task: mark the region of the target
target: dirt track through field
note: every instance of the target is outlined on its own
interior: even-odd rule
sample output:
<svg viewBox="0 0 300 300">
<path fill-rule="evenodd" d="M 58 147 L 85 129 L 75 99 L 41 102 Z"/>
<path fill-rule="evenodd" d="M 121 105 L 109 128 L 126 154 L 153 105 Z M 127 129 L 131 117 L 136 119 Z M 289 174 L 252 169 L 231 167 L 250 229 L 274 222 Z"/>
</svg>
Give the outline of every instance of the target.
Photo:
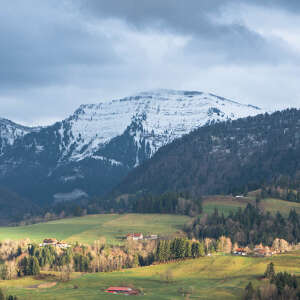
<svg viewBox="0 0 300 300">
<path fill-rule="evenodd" d="M 35 285 L 27 287 L 27 289 L 44 289 L 51 288 L 57 285 L 57 282 L 47 282 L 49 283 L 38 284 L 40 285 Z"/>
</svg>

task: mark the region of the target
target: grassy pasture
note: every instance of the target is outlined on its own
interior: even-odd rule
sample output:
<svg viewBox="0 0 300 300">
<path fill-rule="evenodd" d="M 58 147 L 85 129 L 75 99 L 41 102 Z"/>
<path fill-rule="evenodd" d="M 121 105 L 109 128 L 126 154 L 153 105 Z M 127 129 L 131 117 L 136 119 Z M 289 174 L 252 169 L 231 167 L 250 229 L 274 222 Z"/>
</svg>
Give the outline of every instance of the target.
<svg viewBox="0 0 300 300">
<path fill-rule="evenodd" d="M 156 300 L 159 299 L 166 300 L 185 299 L 179 291 L 180 288 L 193 291 L 190 299 L 220 300 L 233 299 L 240 299 L 246 285 L 250 280 L 256 286 L 261 285 L 264 281 L 259 278 L 264 272 L 268 263 L 274 262 L 276 271 L 287 271 L 300 276 L 300 252 L 295 252 L 290 254 L 280 255 L 270 258 L 259 258 L 224 256 L 220 256 L 208 257 L 180 262 L 126 270 L 109 273 L 83 274 L 74 274 L 74 278 L 70 282 L 64 283 L 59 283 L 54 287 L 47 289 L 28 289 L 27 287 L 45 282 L 31 278 L 24 278 L 6 282 L 0 281 L 0 286 L 8 293 L 20 296 L 21 300 L 38 299 L 50 300 L 75 299 L 95 300 L 100 299 L 137 299 L 137 296 L 130 296 L 110 295 L 103 292 L 108 286 L 131 285 L 142 290 L 145 294 L 142 299 Z M 170 283 L 165 282 L 161 277 L 167 270 L 171 270 L 174 280 Z M 78 289 L 74 289 L 74 285 L 78 285 Z"/>
<path fill-rule="evenodd" d="M 245 208 L 248 203 L 255 204 L 255 200 L 251 198 L 237 198 L 229 196 L 209 196 L 204 199 L 203 206 L 203 212 L 207 214 L 212 214 L 214 211 L 216 207 L 220 213 L 224 213 L 224 215 L 228 215 L 231 211 L 235 211 L 239 209 L 240 208 Z"/>
<path fill-rule="evenodd" d="M 212 196 L 204 198 L 203 209 L 204 213 L 210 214 L 213 213 L 215 208 L 218 208 L 219 212 L 224 213 L 224 215 L 228 215 L 230 211 L 235 211 L 241 208 L 245 208 L 248 203 L 255 205 L 255 197 L 248 196 L 250 197 L 237 198 L 229 196 Z M 289 214 L 290 210 L 294 208 L 300 214 L 300 203 L 286 201 L 278 199 L 271 198 L 267 198 L 260 201 L 259 207 L 274 214 L 278 211 L 283 215 L 286 216 Z"/>
<path fill-rule="evenodd" d="M 112 214 L 105 214 L 101 215 L 90 215 L 82 217 L 58 220 L 45 223 L 41 223 L 27 226 L 9 227 L 0 227 L 0 240 L 7 240 L 5 239 L 18 240 L 28 238 L 32 241 L 39 242 L 48 237 L 54 237 L 60 240 L 64 240 L 71 242 L 91 243 L 101 237 L 105 237 L 108 244 L 117 244 L 122 242 L 122 237 L 131 232 L 137 232 L 159 234 L 171 234 L 181 230 L 183 225 L 191 219 L 186 216 L 151 214 L 126 214 L 122 215 Z"/>
<path fill-rule="evenodd" d="M 28 238 L 33 241 L 40 242 L 47 237 L 54 237 L 60 240 L 64 240 L 71 242 L 91 243 L 96 240 L 102 237 L 106 238 L 108 244 L 118 244 L 122 242 L 122 238 L 129 232 L 138 232 L 158 234 L 172 234 L 181 230 L 184 224 L 192 219 L 187 216 L 155 214 L 126 214 L 122 215 L 116 214 L 104 214 L 100 215 L 90 215 L 82 217 L 65 219 L 25 226 L 11 227 L 0 227 L 0 241 L 8 239 L 17 240 Z M 235 211 L 241 208 L 245 208 L 248 203 L 255 204 L 255 197 L 238 198 L 227 196 L 212 196 L 204 198 L 203 209 L 203 213 L 212 214 L 215 208 L 227 215 L 231 211 Z M 300 214 L 300 203 L 289 202 L 277 199 L 262 199 L 259 206 L 268 212 L 275 213 L 279 210 L 283 215 L 287 215 L 291 208 L 295 208 Z"/>
<path fill-rule="evenodd" d="M 260 204 L 260 207 L 264 208 L 266 211 L 270 211 L 272 213 L 276 213 L 277 211 L 281 211 L 279 212 L 284 215 L 288 215 L 290 211 L 290 210 L 294 208 L 297 212 L 298 213 L 300 213 L 300 203 L 291 202 L 278 199 L 270 198 L 265 198 L 267 199 L 263 199 Z"/>
<path fill-rule="evenodd" d="M 82 217 L 65 219 L 25 226 L 11 227 L 0 227 L 0 241 L 5 239 L 18 240 L 26 238 L 36 242 L 40 242 L 47 237 L 54 237 L 60 240 L 64 240 L 71 242 L 91 243 L 104 236 L 109 244 L 117 244 L 122 242 L 122 238 L 129 232 L 138 232 L 158 234 L 172 234 L 181 230 L 184 224 L 188 222 L 191 218 L 187 216 L 156 214 L 126 214 L 122 215 L 116 214 L 103 214 L 101 215 L 90 215 Z M 211 196 L 204 198 L 203 206 L 203 212 L 209 214 L 213 213 L 214 209 L 218 208 L 219 212 L 228 215 L 230 211 L 235 211 L 241 208 L 245 208 L 248 203 L 255 204 L 255 197 L 250 197 L 238 198 L 227 196 Z M 277 199 L 262 199 L 259 206 L 268 212 L 275 213 L 279 210 L 283 215 L 287 215 L 292 208 L 295 208 L 298 213 L 300 213 L 300 203 L 289 202 Z"/>
</svg>

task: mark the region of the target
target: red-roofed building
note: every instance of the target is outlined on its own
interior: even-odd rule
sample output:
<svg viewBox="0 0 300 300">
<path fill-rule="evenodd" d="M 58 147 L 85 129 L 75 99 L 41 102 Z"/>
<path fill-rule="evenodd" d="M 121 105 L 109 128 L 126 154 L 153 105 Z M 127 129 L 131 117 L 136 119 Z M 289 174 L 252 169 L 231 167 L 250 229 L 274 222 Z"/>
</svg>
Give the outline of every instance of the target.
<svg viewBox="0 0 300 300">
<path fill-rule="evenodd" d="M 141 233 L 131 233 L 126 235 L 127 240 L 143 240 L 143 234 Z"/>
</svg>

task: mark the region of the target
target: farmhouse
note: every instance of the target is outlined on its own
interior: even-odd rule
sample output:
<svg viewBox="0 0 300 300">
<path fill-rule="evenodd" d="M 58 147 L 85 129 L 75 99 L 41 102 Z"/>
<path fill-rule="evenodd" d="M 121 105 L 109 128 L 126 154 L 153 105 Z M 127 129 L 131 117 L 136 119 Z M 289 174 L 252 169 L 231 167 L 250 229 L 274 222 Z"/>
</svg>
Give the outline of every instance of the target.
<svg viewBox="0 0 300 300">
<path fill-rule="evenodd" d="M 109 287 L 105 292 L 114 294 L 118 294 L 133 295 L 138 295 L 138 291 L 135 290 L 131 288 L 127 287 Z"/>
<path fill-rule="evenodd" d="M 49 246 L 51 245 L 62 249 L 68 248 L 71 246 L 69 245 L 68 244 L 61 241 L 56 240 L 58 239 L 52 238 L 47 238 L 45 239 L 44 239 L 43 243 L 42 243 L 39 245 L 40 247 Z"/>
<path fill-rule="evenodd" d="M 127 240 L 132 240 L 136 241 L 139 240 L 143 240 L 143 238 L 144 238 L 142 233 L 131 233 L 126 235 Z"/>
<path fill-rule="evenodd" d="M 247 253 L 246 249 L 242 248 L 237 248 L 233 253 L 236 255 L 246 256 L 247 254 Z"/>
<path fill-rule="evenodd" d="M 46 238 L 40 246 L 53 245 L 55 245 L 59 242 L 54 238 Z"/>
<path fill-rule="evenodd" d="M 265 247 L 260 244 L 255 247 L 253 251 L 254 255 L 259 257 L 272 256 L 273 253 L 270 248 L 266 246 L 267 247 Z"/>
<path fill-rule="evenodd" d="M 148 236 L 145 236 L 145 240 L 157 240 L 158 239 L 158 235 L 154 234 L 152 234 Z"/>
</svg>

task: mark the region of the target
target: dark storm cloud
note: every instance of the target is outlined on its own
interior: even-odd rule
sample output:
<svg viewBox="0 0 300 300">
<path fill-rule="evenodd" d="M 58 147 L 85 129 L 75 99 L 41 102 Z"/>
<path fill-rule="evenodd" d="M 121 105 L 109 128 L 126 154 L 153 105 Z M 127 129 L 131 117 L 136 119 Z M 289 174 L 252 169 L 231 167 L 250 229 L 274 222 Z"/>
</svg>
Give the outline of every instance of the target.
<svg viewBox="0 0 300 300">
<path fill-rule="evenodd" d="M 300 90 L 297 78 L 300 78 L 300 38 L 300 22 L 298 16 L 300 12 L 300 1 L 288 0 L 109 0 L 13 0 L 3 2 L 0 7 L 0 117 L 6 117 L 29 124 L 48 123 L 66 116 L 83 103 L 96 102 L 104 99 L 129 95 L 137 91 L 155 88 L 171 88 L 204 90 L 270 109 L 299 104 Z"/>
<path fill-rule="evenodd" d="M 220 13 L 225 6 L 229 4 L 236 5 L 245 4 L 269 7 L 277 7 L 294 12 L 300 11 L 300 2 L 297 0 L 208 0 L 190 0 L 186 1 L 180 0 L 150 0 L 125 0 L 127 1 L 112 0 L 108 1 L 104 0 L 77 0 L 81 5 L 82 9 L 86 10 L 95 15 L 123 18 L 132 23 L 141 26 L 147 25 L 154 20 L 166 21 L 176 27 L 195 31 L 195 26 L 200 23 L 204 24 L 202 31 L 204 32 L 207 27 L 203 21 L 203 16 L 206 16 L 210 13 Z"/>
<path fill-rule="evenodd" d="M 8 1 L 5 5 L 2 4 L 0 11 L 0 36 L 1 40 L 0 55 L 0 87 L 17 89 L 30 86 L 41 85 L 50 85 L 54 83 L 66 84 L 73 76 L 72 74 L 81 66 L 104 65 L 108 63 L 114 63 L 119 60 L 115 55 L 109 39 L 104 35 L 94 35 L 88 31 L 81 23 L 80 19 L 76 19 L 71 12 L 72 8 L 66 5 L 62 5 L 63 1 L 52 1 L 51 4 L 47 1 L 16 1 Z"/>
</svg>

